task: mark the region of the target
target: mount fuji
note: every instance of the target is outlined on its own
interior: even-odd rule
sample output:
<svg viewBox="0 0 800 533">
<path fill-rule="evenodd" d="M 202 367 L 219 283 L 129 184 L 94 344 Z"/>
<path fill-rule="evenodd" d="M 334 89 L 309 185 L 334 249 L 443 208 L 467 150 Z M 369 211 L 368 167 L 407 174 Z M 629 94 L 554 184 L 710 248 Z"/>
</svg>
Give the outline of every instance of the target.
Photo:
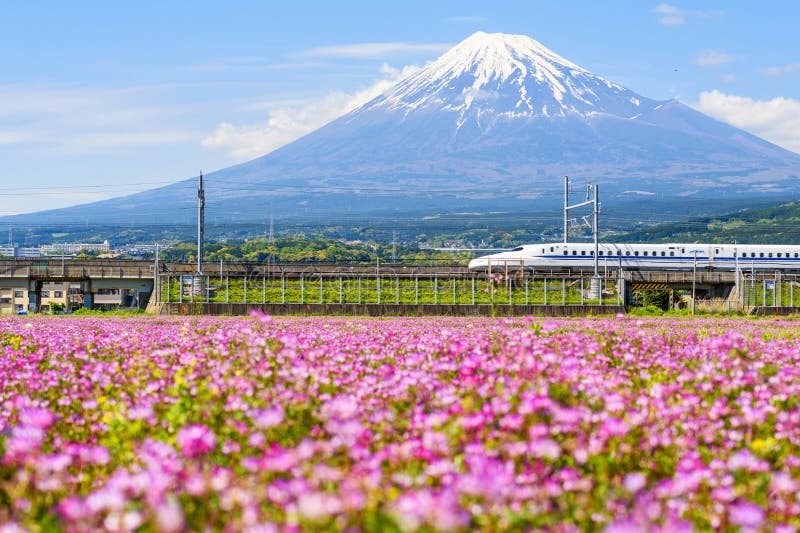
<svg viewBox="0 0 800 533">
<path fill-rule="evenodd" d="M 561 176 L 568 175 L 600 183 L 602 203 L 628 202 L 642 195 L 683 202 L 690 198 L 747 198 L 773 195 L 782 200 L 799 191 L 800 156 L 738 129 L 715 120 L 675 100 L 657 101 L 640 95 L 568 61 L 527 36 L 477 32 L 363 106 L 297 140 L 257 159 L 206 175 L 207 218 L 213 221 L 264 221 L 265 214 L 298 215 L 323 221 L 334 216 L 368 216 L 479 210 L 550 209 L 560 214 Z M 85 221 L 88 212 L 92 222 L 193 222 L 194 179 L 141 193 L 76 207 L 13 217 L 21 223 L 33 216 L 38 221 Z"/>
</svg>

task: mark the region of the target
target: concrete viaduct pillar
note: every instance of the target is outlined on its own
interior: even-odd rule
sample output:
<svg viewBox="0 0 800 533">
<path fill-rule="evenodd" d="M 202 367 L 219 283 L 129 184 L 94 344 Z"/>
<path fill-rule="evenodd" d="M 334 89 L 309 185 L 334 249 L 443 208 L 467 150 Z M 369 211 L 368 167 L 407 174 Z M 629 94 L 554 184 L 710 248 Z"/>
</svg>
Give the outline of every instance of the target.
<svg viewBox="0 0 800 533">
<path fill-rule="evenodd" d="M 28 312 L 34 313 L 39 311 L 39 309 L 41 302 L 41 292 L 42 282 L 38 280 L 29 280 L 28 293 Z"/>
<path fill-rule="evenodd" d="M 88 309 L 92 309 L 94 304 L 94 296 L 92 292 L 92 284 L 90 279 L 81 282 L 81 290 L 83 294 L 83 307 Z"/>
</svg>

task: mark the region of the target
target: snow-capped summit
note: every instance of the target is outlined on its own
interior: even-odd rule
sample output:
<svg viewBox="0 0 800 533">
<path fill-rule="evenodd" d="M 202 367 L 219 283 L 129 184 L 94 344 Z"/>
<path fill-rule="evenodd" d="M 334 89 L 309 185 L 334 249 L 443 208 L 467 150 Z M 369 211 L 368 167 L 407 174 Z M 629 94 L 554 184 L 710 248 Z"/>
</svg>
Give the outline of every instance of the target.
<svg viewBox="0 0 800 533">
<path fill-rule="evenodd" d="M 470 118 L 487 120 L 487 114 L 499 119 L 516 117 L 557 116 L 573 113 L 584 115 L 602 113 L 625 117 L 633 116 L 639 113 L 641 104 L 650 100 L 594 74 L 558 55 L 530 37 L 510 34 L 476 32 L 416 73 L 403 80 L 386 94 L 367 105 L 365 109 L 382 109 L 402 110 L 407 113 L 417 110 L 457 112 L 461 123 Z"/>
</svg>

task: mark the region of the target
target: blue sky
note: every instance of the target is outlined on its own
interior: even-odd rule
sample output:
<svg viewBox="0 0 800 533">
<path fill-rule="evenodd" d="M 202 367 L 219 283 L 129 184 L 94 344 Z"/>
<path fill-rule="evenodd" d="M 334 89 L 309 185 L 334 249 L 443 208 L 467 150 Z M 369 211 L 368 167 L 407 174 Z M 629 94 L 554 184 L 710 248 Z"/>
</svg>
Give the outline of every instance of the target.
<svg viewBox="0 0 800 533">
<path fill-rule="evenodd" d="M 748 1 L 684 2 L 608 1 L 544 2 L 532 1 L 337 1 L 276 2 L 254 1 L 206 2 L 10 2 L 4 2 L 0 38 L 0 177 L 1 215 L 69 205 L 150 188 L 234 164 L 261 155 L 329 121 L 390 86 L 407 71 L 437 57 L 444 49 L 477 31 L 527 34 L 571 61 L 652 99 L 676 98 L 714 116 L 800 153 L 800 48 L 796 32 L 800 3 L 785 1 L 759 3 Z"/>
</svg>

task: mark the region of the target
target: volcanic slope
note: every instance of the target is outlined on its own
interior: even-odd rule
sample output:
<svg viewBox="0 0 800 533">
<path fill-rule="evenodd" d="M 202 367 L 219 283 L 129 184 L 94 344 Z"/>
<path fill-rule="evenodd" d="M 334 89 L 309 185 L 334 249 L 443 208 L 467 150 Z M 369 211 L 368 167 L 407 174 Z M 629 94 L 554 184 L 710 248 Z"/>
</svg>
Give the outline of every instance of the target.
<svg viewBox="0 0 800 533">
<path fill-rule="evenodd" d="M 207 175 L 207 211 L 214 221 L 264 220 L 265 213 L 326 218 L 371 213 L 389 214 L 457 210 L 508 210 L 559 205 L 561 176 L 567 175 L 599 181 L 605 205 L 656 195 L 662 198 L 741 198 L 770 195 L 783 199 L 796 192 L 800 156 L 761 139 L 708 117 L 675 100 L 653 101 L 576 65 L 527 36 L 477 32 L 367 104 L 313 132 L 260 158 Z M 166 221 L 190 219 L 195 200 L 194 181 L 188 180 L 164 188 L 90 204 L 93 221 Z M 38 220 L 86 220 L 86 206 L 41 213 Z"/>
</svg>

